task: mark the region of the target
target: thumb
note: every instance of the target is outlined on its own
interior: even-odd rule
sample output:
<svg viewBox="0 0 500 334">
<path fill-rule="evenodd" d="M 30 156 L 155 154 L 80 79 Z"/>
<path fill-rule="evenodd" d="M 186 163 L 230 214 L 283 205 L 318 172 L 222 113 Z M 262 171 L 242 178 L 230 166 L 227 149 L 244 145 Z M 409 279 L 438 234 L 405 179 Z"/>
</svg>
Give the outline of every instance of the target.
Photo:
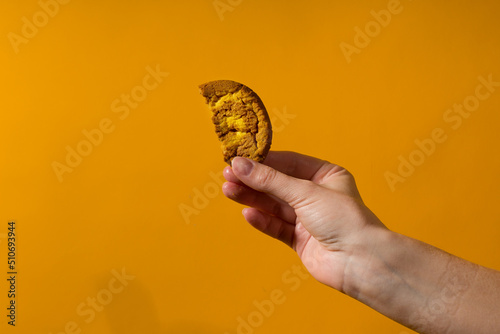
<svg viewBox="0 0 500 334">
<path fill-rule="evenodd" d="M 258 191 L 270 194 L 286 202 L 291 206 L 296 208 L 303 201 L 311 198 L 316 187 L 312 182 L 305 180 L 292 177 L 278 171 L 270 167 L 249 159 L 240 157 L 235 157 L 232 161 L 232 169 L 234 173 L 245 185 Z"/>
</svg>

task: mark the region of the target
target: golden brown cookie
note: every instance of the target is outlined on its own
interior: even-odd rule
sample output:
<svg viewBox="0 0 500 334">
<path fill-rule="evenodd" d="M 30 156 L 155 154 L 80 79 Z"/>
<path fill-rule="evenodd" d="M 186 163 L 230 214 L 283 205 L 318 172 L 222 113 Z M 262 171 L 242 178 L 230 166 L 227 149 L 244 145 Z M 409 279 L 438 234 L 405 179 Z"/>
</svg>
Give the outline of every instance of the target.
<svg viewBox="0 0 500 334">
<path fill-rule="evenodd" d="M 216 133 L 221 143 L 224 159 L 230 165 L 232 160 L 236 156 L 246 157 L 254 160 L 260 162 L 264 161 L 270 148 L 272 139 L 272 129 L 270 119 L 263 103 L 256 93 L 246 86 L 236 82 L 228 80 L 220 80 L 208 82 L 199 86 L 200 92 L 205 98 L 208 105 L 213 114 L 212 120 L 215 125 Z"/>
</svg>

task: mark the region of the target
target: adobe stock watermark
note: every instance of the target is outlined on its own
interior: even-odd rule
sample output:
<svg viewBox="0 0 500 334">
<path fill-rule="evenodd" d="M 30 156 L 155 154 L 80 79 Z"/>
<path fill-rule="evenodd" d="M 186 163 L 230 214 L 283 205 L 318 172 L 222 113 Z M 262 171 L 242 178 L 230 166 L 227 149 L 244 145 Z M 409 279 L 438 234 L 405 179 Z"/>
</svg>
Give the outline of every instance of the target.
<svg viewBox="0 0 500 334">
<path fill-rule="evenodd" d="M 486 78 L 482 76 L 478 77 L 479 84 L 477 84 L 474 93 L 465 97 L 462 103 L 456 103 L 445 111 L 442 116 L 443 120 L 449 128 L 448 130 L 441 127 L 437 127 L 432 130 L 427 138 L 419 139 L 414 140 L 416 148 L 406 155 L 399 155 L 398 158 L 399 163 L 396 172 L 386 171 L 384 176 L 388 185 L 392 192 L 395 192 L 397 183 L 404 183 L 409 177 L 413 175 L 417 168 L 423 164 L 428 158 L 434 154 L 439 144 L 444 143 L 448 138 L 447 132 L 458 130 L 466 119 L 467 119 L 479 108 L 481 103 L 488 99 L 496 90 L 500 86 L 500 82 L 493 80 L 493 74 L 489 74 Z"/>
<path fill-rule="evenodd" d="M 111 134 L 116 128 L 116 122 L 110 118 L 104 117 L 99 121 L 97 126 L 89 130 L 83 128 L 82 133 L 83 138 L 77 143 L 72 146 L 68 144 L 65 148 L 66 154 L 63 162 L 53 161 L 51 166 L 59 182 L 63 182 L 65 173 L 70 173 L 82 163 L 85 157 L 89 156 L 95 148 L 102 144 L 106 135 Z M 128 118 L 132 110 L 137 109 L 150 93 L 159 87 L 160 85 L 169 74 L 168 72 L 164 72 L 160 69 L 160 65 L 157 64 L 154 68 L 148 65 L 145 69 L 146 73 L 142 79 L 142 83 L 135 86 L 131 89 L 129 93 L 124 93 L 112 101 L 110 108 L 112 113 L 115 114 L 120 122 Z"/>
<path fill-rule="evenodd" d="M 385 28 L 391 23 L 393 16 L 401 14 L 404 8 L 400 1 L 401 0 L 389 0 L 386 8 L 378 11 L 372 10 L 370 12 L 372 19 L 365 24 L 363 29 L 357 26 L 354 27 L 355 34 L 353 40 L 353 44 L 350 44 L 343 41 L 339 44 L 340 49 L 344 56 L 348 64 L 351 63 L 353 54 L 360 54 L 362 50 L 369 46 L 373 39 L 379 36 L 384 28 Z M 406 0 L 411 1 L 413 0 Z"/>
<path fill-rule="evenodd" d="M 58 330 L 54 332 L 49 332 L 49 334 L 80 334 L 85 324 L 89 324 L 96 319 L 97 315 L 101 312 L 114 300 L 115 296 L 123 292 L 130 282 L 135 279 L 135 276 L 130 275 L 125 272 L 125 268 L 121 268 L 121 272 L 115 269 L 111 270 L 112 277 L 109 280 L 106 286 L 99 290 L 95 295 L 89 296 L 83 301 L 76 306 L 75 313 L 79 317 L 77 321 L 73 320 L 66 322 L 61 330 Z"/>
<path fill-rule="evenodd" d="M 208 174 L 208 181 L 202 186 L 193 188 L 190 197 L 190 204 L 180 203 L 178 206 L 179 211 L 185 223 L 190 224 L 192 220 L 193 216 L 199 216 L 203 210 L 208 207 L 211 201 L 218 196 L 222 192 L 221 187 L 225 180 L 222 169 L 219 171 L 210 171 Z M 274 108 L 269 114 L 273 130 L 273 135 L 282 132 L 297 116 L 296 114 L 288 113 L 286 105 L 282 109 Z"/>
<path fill-rule="evenodd" d="M 260 300 L 255 299 L 252 303 L 252 311 L 249 312 L 236 318 L 236 327 L 235 334 L 252 334 L 265 323 L 265 321 L 273 315 L 278 307 L 286 302 L 287 299 L 286 292 L 294 292 L 298 290 L 304 281 L 308 279 L 311 275 L 300 265 L 294 264 L 281 275 L 281 281 L 284 286 L 283 288 L 276 288 L 270 291 L 267 298 Z M 224 334 L 232 334 L 226 331 Z"/>
<path fill-rule="evenodd" d="M 20 33 L 10 32 L 6 35 L 16 55 L 20 52 L 20 46 L 27 43 L 38 35 L 40 29 L 44 28 L 59 12 L 62 5 L 68 4 L 71 0 L 39 0 L 38 3 L 40 9 L 31 16 L 31 19 L 25 16 L 21 17 L 22 25 L 20 31 Z"/>
<path fill-rule="evenodd" d="M 440 333 L 446 333 L 450 332 L 450 328 L 453 324 L 453 317 L 459 308 L 462 297 L 466 291 L 470 288 L 470 284 L 473 280 L 479 267 L 474 264 L 467 264 L 459 263 L 460 260 L 452 260 L 448 265 L 440 281 L 444 287 L 437 295 L 428 299 L 423 307 L 410 315 L 409 322 L 416 331 L 421 332 L 428 332 L 432 326 L 433 332 Z"/>
<path fill-rule="evenodd" d="M 231 12 L 243 2 L 243 0 L 214 0 L 212 4 L 213 4 L 215 10 L 218 15 L 219 19 L 224 22 L 224 13 L 229 12 Z"/>
</svg>

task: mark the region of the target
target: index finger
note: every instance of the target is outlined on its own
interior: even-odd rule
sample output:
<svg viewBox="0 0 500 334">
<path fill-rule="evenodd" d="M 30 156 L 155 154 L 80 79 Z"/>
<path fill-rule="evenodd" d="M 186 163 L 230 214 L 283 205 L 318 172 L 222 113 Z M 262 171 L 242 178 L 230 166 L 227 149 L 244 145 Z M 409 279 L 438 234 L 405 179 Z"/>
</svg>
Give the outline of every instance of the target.
<svg viewBox="0 0 500 334">
<path fill-rule="evenodd" d="M 332 164 L 324 160 L 290 151 L 270 151 L 268 154 L 264 164 L 292 177 L 307 180 L 312 180 L 313 178 L 321 169 L 332 165 Z"/>
</svg>

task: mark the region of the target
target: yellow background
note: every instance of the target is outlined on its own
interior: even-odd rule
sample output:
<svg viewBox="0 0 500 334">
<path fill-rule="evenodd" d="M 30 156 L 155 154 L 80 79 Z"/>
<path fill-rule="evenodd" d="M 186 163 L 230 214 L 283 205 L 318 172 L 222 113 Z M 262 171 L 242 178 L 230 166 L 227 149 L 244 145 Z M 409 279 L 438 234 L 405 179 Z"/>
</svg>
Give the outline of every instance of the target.
<svg viewBox="0 0 500 334">
<path fill-rule="evenodd" d="M 497 1 L 401 1 L 402 11 L 347 63 L 339 45 L 343 42 L 353 45 L 357 28 L 375 19 L 369 12 L 387 9 L 388 1 L 293 1 L 221 0 L 232 9 L 219 16 L 212 0 L 194 1 L 69 1 L 16 52 L 8 33 L 22 34 L 23 16 L 31 20 L 42 9 L 37 1 L 3 1 L 0 7 L 1 110 L 0 115 L 0 262 L 5 273 L 7 221 L 16 220 L 18 236 L 18 294 L 17 327 L 6 326 L 7 288 L 4 277 L 0 285 L 1 333 L 61 333 L 72 320 L 83 333 L 237 333 L 238 317 L 245 318 L 257 310 L 253 302 L 268 299 L 272 290 L 280 289 L 286 300 L 253 331 L 257 333 L 412 333 L 403 327 L 350 298 L 309 279 L 295 279 L 297 290 L 282 277 L 299 261 L 292 250 L 247 226 L 241 215 L 241 207 L 225 198 L 210 176 L 225 167 L 207 107 L 196 86 L 214 79 L 232 79 L 246 84 L 259 94 L 276 122 L 273 150 L 291 150 L 327 159 L 348 168 L 355 175 L 364 200 L 389 228 L 419 239 L 486 266 L 500 269 L 499 187 L 500 89 L 493 93 L 455 131 L 442 119 L 445 111 L 474 93 L 480 75 L 500 82 L 500 7 Z M 397 171 L 400 155 L 407 158 L 417 147 L 414 140 L 428 138 L 434 128 L 442 128 L 448 136 L 415 172 L 391 191 L 384 173 Z M 74 148 L 85 138 L 81 131 L 96 129 L 106 117 L 115 127 L 60 183 L 52 167 L 53 162 L 65 163 L 67 146 Z M 111 107 L 112 102 L 141 85 L 149 67 L 170 73 L 123 121 Z M 76 308 L 107 288 L 115 270 L 136 276 L 87 324 Z M 197 191 L 210 194 L 186 220 L 179 208 L 194 207 Z"/>
</svg>

